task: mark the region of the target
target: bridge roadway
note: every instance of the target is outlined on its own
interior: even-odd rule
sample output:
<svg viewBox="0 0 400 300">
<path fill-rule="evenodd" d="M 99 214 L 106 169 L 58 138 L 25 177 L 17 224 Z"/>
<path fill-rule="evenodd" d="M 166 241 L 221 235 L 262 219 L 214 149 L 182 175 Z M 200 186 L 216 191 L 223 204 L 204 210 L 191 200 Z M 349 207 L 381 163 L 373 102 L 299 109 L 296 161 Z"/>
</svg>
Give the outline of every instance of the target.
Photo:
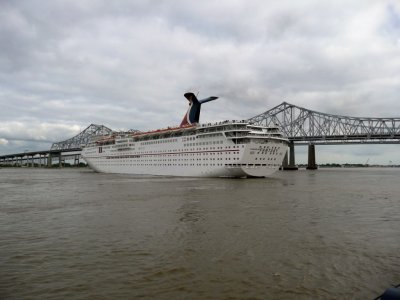
<svg viewBox="0 0 400 300">
<path fill-rule="evenodd" d="M 28 166 L 49 167 L 53 166 L 54 159 L 58 162 L 58 166 L 62 167 L 66 159 L 70 158 L 74 159 L 74 165 L 78 165 L 80 161 L 81 155 L 81 148 L 70 148 L 72 149 L 56 150 L 51 150 L 33 151 L 13 154 L 3 155 L 0 156 L 0 165 L 7 166 Z"/>
<path fill-rule="evenodd" d="M 267 126 L 279 126 L 284 134 L 290 141 L 289 148 L 283 163 L 283 169 L 292 170 L 298 169 L 295 163 L 295 145 L 308 145 L 308 169 L 316 169 L 315 146 L 320 145 L 372 144 L 400 144 L 400 118 L 369 118 L 335 115 L 318 112 L 297 106 L 283 101 L 280 105 L 247 120 L 253 124 Z M 37 160 L 39 165 L 51 166 L 54 158 L 58 159 L 59 167 L 67 157 L 74 157 L 74 163 L 78 164 L 82 147 L 88 144 L 90 140 L 99 136 L 110 134 L 114 131 L 103 125 L 91 124 L 79 134 L 69 139 L 53 144 L 50 150 L 27 152 L 0 156 L 0 166 L 9 164 L 16 165 L 29 164 L 34 165 Z M 136 131 L 131 129 L 127 133 Z"/>
<path fill-rule="evenodd" d="M 283 168 L 288 170 L 297 169 L 295 162 L 295 156 L 294 145 L 308 145 L 308 169 L 316 169 L 317 167 L 315 156 L 315 145 L 337 145 L 360 144 L 400 144 L 400 118 L 384 118 L 354 117 L 329 114 L 315 111 L 284 102 L 279 105 L 267 111 L 249 119 L 249 121 L 257 125 L 270 126 L 279 126 L 284 134 L 290 139 L 289 151 L 284 161 Z"/>
</svg>

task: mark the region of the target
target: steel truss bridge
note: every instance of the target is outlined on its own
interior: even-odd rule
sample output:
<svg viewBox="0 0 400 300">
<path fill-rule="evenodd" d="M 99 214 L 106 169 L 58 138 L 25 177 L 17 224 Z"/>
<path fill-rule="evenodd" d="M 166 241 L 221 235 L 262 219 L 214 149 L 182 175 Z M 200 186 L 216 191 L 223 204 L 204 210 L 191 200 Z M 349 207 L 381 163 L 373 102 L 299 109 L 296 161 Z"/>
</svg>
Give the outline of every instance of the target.
<svg viewBox="0 0 400 300">
<path fill-rule="evenodd" d="M 91 124 L 79 134 L 71 138 L 61 142 L 53 143 L 50 150 L 61 150 L 80 149 L 84 146 L 87 145 L 93 136 L 99 136 L 111 134 L 114 131 L 103 125 Z"/>
<path fill-rule="evenodd" d="M 287 169 L 296 169 L 294 157 L 294 145 L 309 145 L 308 169 L 316 169 L 315 158 L 315 145 L 356 144 L 396 144 L 400 143 L 400 118 L 371 118 L 353 117 L 329 114 L 315 111 L 304 108 L 285 102 L 263 113 L 248 119 L 254 124 L 268 126 L 279 126 L 290 141 L 290 163 Z"/>
<path fill-rule="evenodd" d="M 315 161 L 315 145 L 360 144 L 396 144 L 400 143 L 400 118 L 364 118 L 336 115 L 319 112 L 300 107 L 286 102 L 284 102 L 279 105 L 263 113 L 248 119 L 248 121 L 257 125 L 272 126 L 279 126 L 290 141 L 289 150 L 290 150 L 284 163 L 287 169 L 296 169 L 294 147 L 296 145 L 309 145 L 308 169 L 313 169 L 317 168 Z M 67 140 L 55 143 L 52 145 L 50 150 L 12 154 L 0 156 L 0 164 L 33 164 L 39 160 L 39 166 L 43 162 L 44 165 L 51 165 L 53 156 L 57 158 L 61 167 L 63 157 L 75 156 L 75 163 L 79 161 L 80 152 L 83 146 L 87 145 L 93 137 L 105 135 L 115 132 L 104 125 L 91 124 L 79 134 Z M 130 130 L 131 133 L 137 130 Z M 290 162 L 287 161 L 290 156 Z"/>
<path fill-rule="evenodd" d="M 371 143 L 400 143 L 400 118 L 364 118 L 335 115 L 313 111 L 285 102 L 263 113 L 249 119 L 250 122 L 259 125 L 270 126 L 277 125 L 281 127 L 284 133 L 290 140 L 297 144 L 337 144 L 350 143 L 354 144 Z"/>
<path fill-rule="evenodd" d="M 0 165 L 17 165 L 21 166 L 25 165 L 29 166 L 52 166 L 55 159 L 59 163 L 57 165 L 61 167 L 65 159 L 74 159 L 74 165 L 78 165 L 82 148 L 82 147 L 88 144 L 92 138 L 112 133 L 114 131 L 103 125 L 92 124 L 74 137 L 61 142 L 53 143 L 50 150 L 25 152 L 0 156 Z"/>
</svg>

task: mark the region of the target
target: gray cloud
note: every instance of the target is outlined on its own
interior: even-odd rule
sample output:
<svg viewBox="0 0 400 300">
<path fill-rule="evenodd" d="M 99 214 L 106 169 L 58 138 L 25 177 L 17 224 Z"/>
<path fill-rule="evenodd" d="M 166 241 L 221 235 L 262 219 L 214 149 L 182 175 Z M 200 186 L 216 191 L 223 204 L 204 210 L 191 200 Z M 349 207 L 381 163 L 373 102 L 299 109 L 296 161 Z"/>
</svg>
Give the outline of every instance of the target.
<svg viewBox="0 0 400 300">
<path fill-rule="evenodd" d="M 26 147 L 10 141 L 38 141 L 42 144 L 29 144 L 33 147 L 43 147 L 51 142 L 69 138 L 91 123 L 103 124 L 112 128 L 150 129 L 179 123 L 187 107 L 183 93 L 192 88 L 200 92 L 200 96 L 216 95 L 221 97 L 218 101 L 205 105 L 202 112 L 202 120 L 250 118 L 284 101 L 323 112 L 355 116 L 398 117 L 400 110 L 399 96 L 400 92 L 400 5 L 393 1 L 288 1 L 271 2 L 261 1 L 206 1 L 189 3 L 181 0 L 166 2 L 148 0 L 131 2 L 92 0 L 73 2 L 64 0 L 44 1 L 4 1 L 0 3 L 0 147 L 0 154 Z"/>
</svg>

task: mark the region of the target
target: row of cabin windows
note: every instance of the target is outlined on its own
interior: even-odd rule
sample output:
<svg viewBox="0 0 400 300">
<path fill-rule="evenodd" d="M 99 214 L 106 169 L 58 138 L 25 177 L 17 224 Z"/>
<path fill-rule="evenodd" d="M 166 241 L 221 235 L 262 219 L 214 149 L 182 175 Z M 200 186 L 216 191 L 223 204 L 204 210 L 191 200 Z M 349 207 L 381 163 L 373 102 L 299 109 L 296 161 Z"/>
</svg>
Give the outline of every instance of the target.
<svg viewBox="0 0 400 300">
<path fill-rule="evenodd" d="M 227 146 L 225 147 L 205 147 L 199 148 L 193 149 L 195 148 L 189 149 L 173 149 L 159 150 L 143 151 L 136 153 L 139 154 L 151 154 L 155 153 L 156 154 L 163 153 L 167 153 L 173 151 L 189 151 L 187 150 L 193 151 L 197 150 L 198 151 L 220 150 L 227 149 L 239 149 L 240 147 L 238 146 Z M 116 150 L 111 150 L 111 152 L 116 152 Z M 182 153 L 181 153 L 177 153 L 175 154 L 182 155 Z M 129 149 L 129 151 L 135 150 L 133 149 Z M 243 148 L 245 147 L 243 146 L 241 147 Z"/>
<path fill-rule="evenodd" d="M 136 164 L 133 163 L 129 164 L 119 164 L 116 166 L 158 166 L 156 167 L 163 166 L 219 166 L 240 167 L 255 167 L 259 166 L 266 167 L 277 167 L 281 165 L 279 164 L 249 164 L 232 164 L 212 163 L 193 163 L 189 164 L 181 163 L 139 163 Z M 113 166 L 113 164 L 109 164 L 101 163 L 98 165 L 105 166 Z"/>
<path fill-rule="evenodd" d="M 187 164 L 183 163 L 179 164 L 173 163 L 162 163 L 164 164 L 156 163 L 138 163 L 136 164 L 133 163 L 129 164 L 119 164 L 116 166 L 223 166 L 227 164 L 217 163 L 195 163 Z M 97 164 L 100 166 L 113 166 L 113 164 L 106 164 L 102 163 L 104 164 Z"/>
<path fill-rule="evenodd" d="M 192 159 L 142 159 L 139 161 L 149 162 L 153 161 L 157 162 L 172 161 L 189 161 Z M 238 160 L 241 158 L 237 157 L 229 157 L 225 158 L 197 158 L 196 161 L 202 161 L 215 160 L 219 161 L 226 160 Z M 266 161 L 264 160 L 272 161 L 276 161 L 277 158 L 275 156 L 274 158 L 270 157 L 268 159 L 264 157 L 265 158 L 255 158 L 255 160 Z M 121 159 L 121 157 L 107 157 L 107 159 L 114 159 L 116 158 Z M 123 162 L 128 162 L 131 160 L 124 159 Z"/>
<path fill-rule="evenodd" d="M 215 134 L 210 134 L 197 136 L 198 139 L 210 138 L 215 137 L 220 137 L 224 135 L 221 133 L 213 133 Z"/>
<path fill-rule="evenodd" d="M 230 156 L 235 155 L 239 155 L 239 152 L 234 152 L 223 153 L 221 152 L 199 153 L 191 153 L 171 154 L 162 154 L 152 155 L 150 156 L 156 159 L 159 157 L 172 157 L 193 156 L 208 156 L 206 157 L 213 156 L 228 155 Z M 105 158 L 108 159 L 122 159 L 137 158 L 149 157 L 149 155 L 143 154 L 141 155 L 125 155 L 111 156 L 107 156 L 97 157 L 103 159 Z"/>
<path fill-rule="evenodd" d="M 171 138 L 169 139 L 151 140 L 152 141 L 141 142 L 140 145 L 145 145 L 160 144 L 177 142 L 179 140 L 175 138 L 171 139 Z M 222 133 L 217 133 L 219 134 L 215 134 L 204 136 L 197 136 L 199 137 L 193 136 L 183 138 L 183 141 L 193 141 L 197 139 L 195 138 L 203 138 L 218 137 L 222 136 Z"/>
<path fill-rule="evenodd" d="M 184 147 L 199 146 L 206 145 L 210 145 L 223 144 L 223 141 L 210 141 L 208 142 L 204 142 L 190 143 L 186 143 L 185 142 Z"/>
<path fill-rule="evenodd" d="M 143 142 L 140 143 L 140 145 L 146 145 L 161 144 L 170 143 L 174 143 L 178 141 L 179 140 L 175 138 L 173 139 L 169 139 L 155 140 Z"/>
<path fill-rule="evenodd" d="M 266 160 L 270 161 L 268 160 L 274 160 L 275 162 L 276 158 L 275 156 L 275 158 L 271 158 L 271 157 L 267 159 L 265 157 L 263 158 L 255 158 L 255 160 L 261 160 L 259 161 L 264 160 L 262 161 Z"/>
<path fill-rule="evenodd" d="M 150 162 L 155 161 L 153 162 L 172 161 L 193 161 L 193 159 L 142 159 L 139 161 L 144 162 Z M 206 161 L 211 160 L 215 161 L 215 160 L 219 161 L 228 160 L 238 160 L 241 158 L 237 157 L 229 157 L 229 158 L 222 159 L 224 158 L 197 158 L 196 161 Z M 100 162 L 107 162 L 107 161 L 111 162 L 114 160 L 110 159 L 106 159 L 108 160 L 100 160 Z M 133 161 L 128 159 L 123 159 L 122 162 L 128 162 Z"/>
</svg>

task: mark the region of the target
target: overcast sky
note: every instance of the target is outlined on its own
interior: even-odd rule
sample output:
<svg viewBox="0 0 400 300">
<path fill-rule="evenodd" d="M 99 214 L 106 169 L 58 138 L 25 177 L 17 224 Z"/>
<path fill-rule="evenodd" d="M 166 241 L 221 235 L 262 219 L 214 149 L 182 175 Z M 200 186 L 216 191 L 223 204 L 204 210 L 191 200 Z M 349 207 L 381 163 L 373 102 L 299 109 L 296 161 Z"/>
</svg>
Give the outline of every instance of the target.
<svg viewBox="0 0 400 300">
<path fill-rule="evenodd" d="M 202 122 L 229 119 L 246 119 L 265 111 L 284 101 L 318 111 L 342 115 L 370 117 L 400 117 L 400 4 L 399 0 L 271 1 L 228 0 L 210 1 L 179 1 L 25 0 L 0 0 L 0 154 L 50 148 L 52 142 L 70 138 L 92 123 L 103 124 L 113 129 L 153 129 L 180 123 L 188 104 L 182 94 L 190 90 L 198 92 L 200 97 L 219 96 L 219 100 L 202 106 Z M 317 147 L 317 162 L 365 162 L 368 158 L 370 163 L 400 163 L 400 145 L 380 146 Z M 298 162 L 304 162 L 306 147 L 299 147 Z"/>
</svg>

